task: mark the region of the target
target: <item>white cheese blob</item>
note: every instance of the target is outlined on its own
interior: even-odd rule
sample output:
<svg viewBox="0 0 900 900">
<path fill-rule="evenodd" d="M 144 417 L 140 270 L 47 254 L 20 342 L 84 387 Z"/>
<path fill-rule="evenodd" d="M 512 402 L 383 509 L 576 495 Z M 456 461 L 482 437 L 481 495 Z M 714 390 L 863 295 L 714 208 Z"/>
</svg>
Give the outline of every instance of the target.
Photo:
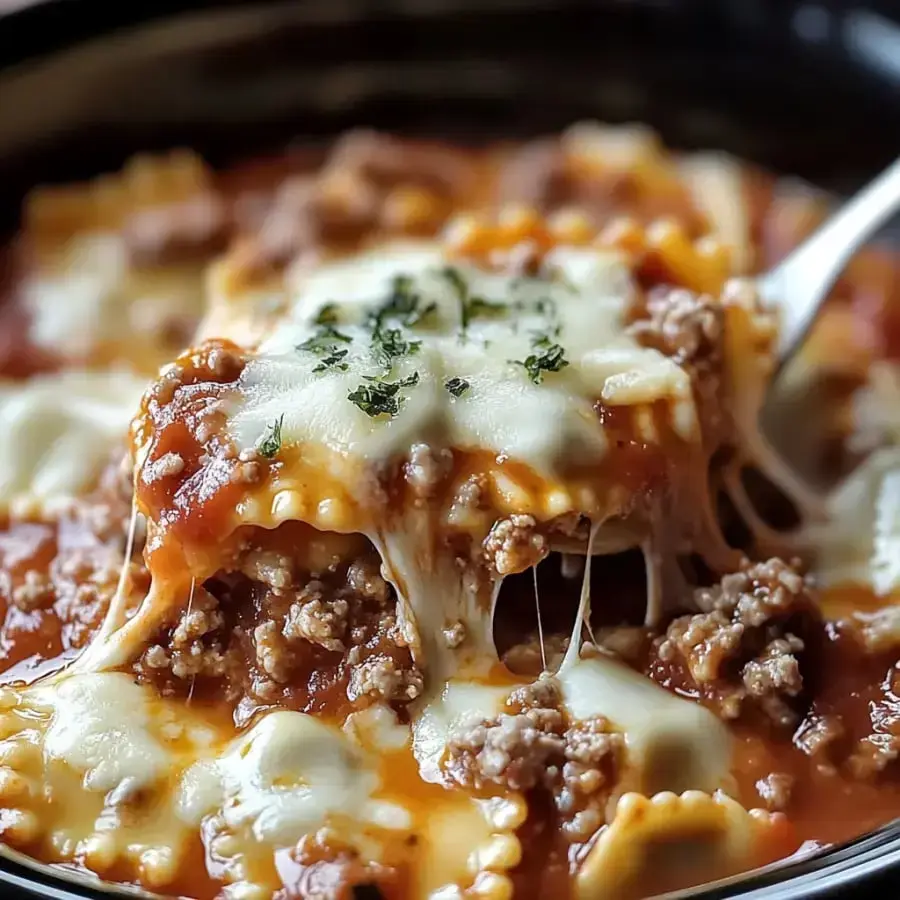
<svg viewBox="0 0 900 900">
<path fill-rule="evenodd" d="M 159 739 L 159 729 L 164 724 L 148 702 L 150 694 L 124 673 L 95 673 L 64 678 L 56 684 L 29 691 L 29 701 L 51 710 L 51 720 L 44 736 L 43 749 L 47 762 L 55 760 L 82 774 L 84 788 L 89 791 L 108 792 L 119 788 L 138 789 L 151 786 L 169 773 L 175 761 L 171 752 Z"/>
<path fill-rule="evenodd" d="M 70 371 L 37 377 L 24 382 L 0 381 L 0 509 L 10 509 L 14 512 L 50 512 L 74 498 L 91 485 L 117 444 L 124 446 L 130 420 L 137 411 L 146 381 L 130 373 L 119 371 Z"/>
<path fill-rule="evenodd" d="M 503 712 L 510 690 L 508 686 L 501 687 L 460 680 L 453 680 L 446 683 L 438 695 L 418 712 L 413 721 L 413 753 L 419 765 L 421 775 L 426 781 L 437 782 L 441 781 L 440 763 L 446 750 L 448 738 L 453 728 L 465 719 L 477 717 L 487 720 L 494 718 Z"/>
<path fill-rule="evenodd" d="M 887 596 L 900 590 L 900 447 L 886 447 L 874 453 L 840 484 L 828 499 L 829 520 L 824 525 L 816 524 L 807 528 L 806 535 L 815 553 L 816 558 L 813 572 L 821 586 L 831 587 L 843 584 L 856 584 L 870 586 L 878 596 Z"/>
<path fill-rule="evenodd" d="M 650 794 L 662 791 L 700 790 L 710 792 L 729 786 L 731 743 L 727 729 L 715 715 L 699 704 L 679 698 L 612 658 L 596 657 L 565 664 L 559 674 L 565 706 L 573 719 L 586 720 L 600 716 L 606 718 L 625 735 L 627 751 L 625 778 L 631 789 Z"/>
<path fill-rule="evenodd" d="M 178 812 L 186 822 L 198 825 L 207 814 L 219 813 L 231 831 L 248 831 L 256 841 L 289 846 L 336 815 L 352 818 L 355 822 L 402 830 L 411 826 L 409 814 L 400 806 L 372 798 L 380 782 L 371 761 L 344 734 L 312 716 L 292 711 L 277 711 L 266 715 L 218 757 L 199 761 L 185 773 L 178 790 Z"/>
<path fill-rule="evenodd" d="M 85 358 L 102 346 L 114 344 L 133 356 L 134 335 L 139 333 L 145 339 L 156 331 L 164 331 L 167 322 L 199 317 L 203 300 L 201 268 L 197 266 L 173 266 L 149 269 L 136 269 L 129 263 L 127 248 L 121 235 L 109 232 L 89 232 L 71 239 L 37 271 L 23 281 L 25 305 L 31 316 L 29 336 L 35 344 L 55 351 L 66 357 Z"/>
<path fill-rule="evenodd" d="M 438 244 L 399 244 L 299 273 L 292 287 L 293 302 L 285 318 L 264 341 L 246 367 L 230 405 L 230 431 L 240 448 L 253 447 L 282 414 L 284 445 L 313 442 L 360 459 L 376 461 L 405 453 L 416 439 L 464 450 L 487 450 L 526 463 L 542 474 L 552 474 L 561 466 L 602 458 L 607 446 L 603 427 L 593 407 L 597 399 L 614 406 L 667 400 L 675 410 L 688 408 L 673 417 L 693 437 L 695 419 L 688 375 L 664 355 L 641 347 L 625 333 L 624 316 L 633 294 L 629 270 L 617 255 L 593 249 L 564 248 L 548 254 L 545 277 L 517 277 L 445 259 Z M 389 370 L 372 355 L 372 313 L 385 304 L 398 277 L 408 278 L 407 295 L 417 297 L 419 311 L 430 310 L 418 323 L 406 326 L 402 316 L 384 320 L 383 328 L 399 328 L 405 341 L 418 344 Z M 373 378 L 418 380 L 398 390 L 399 413 L 372 418 L 347 396 Z M 316 317 L 326 305 L 335 315 L 337 329 L 350 340 L 333 343 L 343 358 L 317 373 L 325 355 L 298 348 L 319 332 Z M 567 366 L 545 373 L 537 384 L 521 363 L 544 354 L 553 343 L 561 347 Z M 448 379 L 462 379 L 467 387 L 458 397 L 446 388 Z"/>
</svg>

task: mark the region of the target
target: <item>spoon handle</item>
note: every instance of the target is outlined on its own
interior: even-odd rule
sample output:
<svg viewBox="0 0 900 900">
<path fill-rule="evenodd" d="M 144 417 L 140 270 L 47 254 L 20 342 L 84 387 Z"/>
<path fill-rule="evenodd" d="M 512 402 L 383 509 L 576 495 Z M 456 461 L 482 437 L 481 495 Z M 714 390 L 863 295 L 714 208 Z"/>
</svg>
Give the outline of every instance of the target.
<svg viewBox="0 0 900 900">
<path fill-rule="evenodd" d="M 757 285 L 763 300 L 781 311 L 781 324 L 778 351 L 779 364 L 783 365 L 799 345 L 816 316 L 828 291 L 862 243 L 900 208 L 900 157 L 845 205 L 775 268 L 758 278 Z"/>
</svg>

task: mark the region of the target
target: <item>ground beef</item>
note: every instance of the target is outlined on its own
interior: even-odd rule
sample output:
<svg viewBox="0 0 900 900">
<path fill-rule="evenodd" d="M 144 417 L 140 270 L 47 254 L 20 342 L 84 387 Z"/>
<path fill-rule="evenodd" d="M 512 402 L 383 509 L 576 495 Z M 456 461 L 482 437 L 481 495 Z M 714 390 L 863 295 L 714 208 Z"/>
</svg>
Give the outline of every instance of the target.
<svg viewBox="0 0 900 900">
<path fill-rule="evenodd" d="M 645 316 L 632 324 L 629 330 L 640 342 L 659 350 L 679 363 L 699 372 L 707 372 L 719 369 L 722 357 L 723 323 L 723 307 L 711 297 L 696 294 L 683 288 L 661 287 L 650 291 L 646 301 Z"/>
<path fill-rule="evenodd" d="M 180 618 L 136 664 L 138 675 L 156 681 L 165 693 L 191 691 L 197 678 L 216 682 L 215 692 L 224 694 L 248 715 L 256 705 L 276 703 L 307 711 L 363 708 L 375 702 L 405 704 L 421 695 L 424 677 L 414 663 L 397 622 L 395 595 L 380 573 L 380 564 L 374 553 L 346 563 L 335 562 L 326 572 L 304 572 L 285 553 L 250 546 L 236 562 L 234 572 L 224 572 L 195 589 L 193 599 Z"/>
<path fill-rule="evenodd" d="M 149 484 L 164 478 L 170 477 L 180 474 L 184 468 L 184 459 L 178 454 L 170 451 L 164 454 L 160 457 L 147 465 L 142 472 L 142 479 Z"/>
<path fill-rule="evenodd" d="M 360 130 L 348 133 L 337 142 L 329 159 L 331 168 L 357 172 L 369 182 L 383 189 L 403 184 L 414 184 L 448 197 L 457 194 L 467 186 L 472 176 L 468 163 L 457 153 L 444 147 L 399 139 L 389 135 Z"/>
<path fill-rule="evenodd" d="M 193 261 L 206 261 L 213 255 L 224 250 L 230 233 L 231 221 L 227 204 L 214 192 L 208 190 L 182 202 L 144 209 L 131 215 L 124 224 L 123 232 L 130 257 L 137 265 L 170 265 Z"/>
<path fill-rule="evenodd" d="M 655 645 L 656 655 L 663 669 L 682 668 L 701 696 L 710 701 L 725 718 L 736 718 L 749 704 L 780 726 L 796 726 L 798 719 L 795 701 L 805 688 L 799 661 L 805 646 L 800 634 L 814 631 L 819 620 L 806 581 L 793 567 L 776 558 L 760 563 L 745 563 L 738 572 L 725 576 L 715 587 L 696 590 L 694 599 L 700 612 L 675 619 Z"/>
<path fill-rule="evenodd" d="M 543 676 L 534 683 L 513 691 L 507 704 L 508 711 L 488 720 L 475 716 L 463 719 L 450 731 L 443 770 L 449 781 L 475 792 L 488 792 L 496 786 L 516 791 L 545 791 L 551 796 L 560 815 L 563 831 L 572 840 L 585 840 L 604 823 L 604 809 L 624 745 L 622 735 L 612 732 L 608 722 L 601 718 L 568 724 L 562 708 L 559 687 L 554 678 Z"/>
<path fill-rule="evenodd" d="M 558 139 L 544 139 L 529 142 L 513 153 L 501 172 L 499 191 L 501 201 L 523 203 L 541 210 L 553 209 L 573 201 L 577 196 L 577 183 L 569 172 L 564 151 Z"/>
<path fill-rule="evenodd" d="M 12 604 L 19 609 L 26 612 L 45 608 L 53 603 L 55 599 L 55 593 L 52 581 L 48 574 L 34 569 L 28 569 L 24 574 L 22 582 L 10 592 Z"/>
<path fill-rule="evenodd" d="M 580 722 L 566 730 L 563 738 L 565 746 L 565 762 L 562 769 L 562 784 L 556 792 L 557 808 L 563 818 L 562 827 L 569 839 L 575 841 L 584 841 L 604 824 L 604 804 L 594 801 L 608 797 L 609 777 L 609 763 L 616 758 L 623 748 L 623 735 L 609 731 L 609 724 L 603 719 L 598 718 L 585 722 Z"/>
<path fill-rule="evenodd" d="M 186 680 L 198 677 L 222 677 L 228 668 L 225 655 L 224 638 L 222 634 L 224 619 L 217 599 L 201 587 L 195 586 L 187 608 L 176 626 L 171 632 L 165 646 L 158 644 L 151 645 L 138 662 L 138 671 L 145 673 L 155 671 L 170 670 L 174 678 Z"/>
<path fill-rule="evenodd" d="M 346 694 L 353 703 L 366 698 L 376 701 L 393 702 L 408 702 L 416 699 L 421 695 L 424 688 L 424 679 L 421 672 L 415 666 L 404 666 L 391 656 L 380 654 L 366 656 L 359 647 L 352 647 L 348 655 L 350 670 L 350 679 Z"/>
<path fill-rule="evenodd" d="M 294 864 L 293 880 L 287 882 L 277 896 L 281 900 L 361 900 L 365 898 L 394 897 L 403 881 L 401 873 L 398 869 L 365 860 L 354 846 L 342 841 L 326 827 L 302 838 L 290 855 Z"/>
<path fill-rule="evenodd" d="M 245 554 L 239 570 L 249 578 L 266 586 L 276 593 L 283 593 L 293 584 L 294 576 L 294 564 L 290 557 L 284 554 L 269 550 L 252 550 Z"/>
<path fill-rule="evenodd" d="M 770 811 L 782 811 L 788 808 L 795 779 L 789 774 L 775 772 L 756 782 L 757 793 Z"/>
<path fill-rule="evenodd" d="M 253 639 L 255 646 L 257 667 L 271 680 L 263 682 L 267 695 L 276 685 L 283 685 L 289 682 L 296 665 L 294 649 L 285 637 L 277 622 L 272 620 L 267 620 L 258 625 L 253 631 Z M 260 684 L 259 689 L 264 689 Z"/>
<path fill-rule="evenodd" d="M 517 515 L 495 522 L 483 545 L 483 552 L 488 563 L 501 575 L 506 575 L 520 572 L 537 564 L 548 554 L 549 548 L 546 538 L 536 530 L 536 521 L 529 515 Z"/>
<path fill-rule="evenodd" d="M 424 503 L 432 497 L 441 483 L 451 470 L 453 459 L 452 452 L 446 449 L 434 450 L 426 443 L 416 443 L 411 446 L 408 460 L 404 468 L 405 479 L 410 486 L 416 503 Z"/>
<path fill-rule="evenodd" d="M 350 607 L 347 600 L 340 597 L 328 598 L 320 581 L 315 580 L 308 583 L 302 590 L 296 602 L 291 603 L 282 632 L 283 636 L 290 641 L 301 639 L 320 645 L 328 650 L 341 651 L 345 649 L 345 637 L 347 632 Z"/>
<path fill-rule="evenodd" d="M 796 698 L 802 691 L 803 681 L 797 656 L 804 648 L 803 642 L 794 635 L 789 634 L 782 638 L 776 638 L 769 643 L 758 657 L 747 662 L 742 669 L 742 681 L 748 696 L 757 700 L 769 717 L 779 725 L 789 726 L 796 723 L 796 712 L 784 702 L 783 697 Z"/>
<path fill-rule="evenodd" d="M 125 576 L 123 584 L 136 601 L 147 592 L 148 576 L 142 557 L 144 537 L 143 521 L 139 516 L 135 523 L 131 558 L 124 558 L 131 519 L 131 485 L 122 465 L 123 448 L 115 449 L 96 485 L 84 496 L 61 511 L 55 519 L 44 522 L 8 520 L 0 530 L 0 672 L 29 657 L 49 659 L 74 648 L 82 648 L 101 625 L 121 576 Z"/>
<path fill-rule="evenodd" d="M 833 768 L 832 757 L 834 750 L 846 737 L 846 729 L 840 718 L 834 715 L 809 717 L 801 726 L 794 736 L 794 744 L 807 755 L 816 759 L 819 765 Z"/>
<path fill-rule="evenodd" d="M 529 790 L 540 783 L 551 784 L 558 776 L 558 764 L 564 753 L 563 718 L 559 711 L 548 709 L 530 709 L 518 714 L 502 714 L 491 720 L 483 720 L 477 715 L 465 719 L 452 731 L 448 744 L 448 757 L 444 770 L 456 783 L 482 791 L 490 783 L 518 791 Z"/>
<path fill-rule="evenodd" d="M 296 257 L 316 253 L 321 246 L 351 246 L 378 231 L 411 234 L 433 234 L 454 209 L 453 199 L 469 188 L 473 173 L 469 161 L 452 151 L 369 132 L 354 132 L 339 140 L 318 173 L 291 177 L 280 184 L 273 197 L 257 203 L 248 218 L 246 209 L 239 215 L 250 225 L 254 238 L 245 258 L 252 268 L 284 265 Z"/>
<path fill-rule="evenodd" d="M 863 780 L 873 780 L 883 773 L 886 768 L 895 762 L 900 754 L 900 735 L 889 733 L 874 733 L 858 741 L 846 762 L 846 768 L 855 778 Z"/>
<path fill-rule="evenodd" d="M 545 634 L 543 644 L 536 632 L 517 642 L 502 654 L 502 662 L 511 671 L 519 675 L 531 675 L 536 676 L 544 670 L 546 660 L 546 668 L 552 671 L 557 669 L 564 656 L 569 644 L 569 636 L 560 634 Z"/>
</svg>

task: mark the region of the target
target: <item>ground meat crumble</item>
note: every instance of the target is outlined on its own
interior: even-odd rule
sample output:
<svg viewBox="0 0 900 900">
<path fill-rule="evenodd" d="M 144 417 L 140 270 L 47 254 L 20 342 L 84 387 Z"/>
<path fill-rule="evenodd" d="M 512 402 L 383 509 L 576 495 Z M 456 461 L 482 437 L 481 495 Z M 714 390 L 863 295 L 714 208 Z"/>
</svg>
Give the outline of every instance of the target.
<svg viewBox="0 0 900 900">
<path fill-rule="evenodd" d="M 529 515 L 513 515 L 495 523 L 483 544 L 484 555 L 489 564 L 502 576 L 522 571 L 535 565 L 548 554 L 549 547 L 545 536 L 537 532 L 535 519 Z"/>
<path fill-rule="evenodd" d="M 654 642 L 657 660 L 663 670 L 680 667 L 702 696 L 725 718 L 737 718 L 750 706 L 763 712 L 771 721 L 781 726 L 795 726 L 799 720 L 796 702 L 805 688 L 800 663 L 805 646 L 802 634 L 812 631 L 817 620 L 816 608 L 811 599 L 807 582 L 794 568 L 776 557 L 753 565 L 746 561 L 739 572 L 727 575 L 715 587 L 697 589 L 694 601 L 701 612 L 676 618 L 669 626 L 665 635 Z"/>
<path fill-rule="evenodd" d="M 645 317 L 631 324 L 630 330 L 640 342 L 654 347 L 682 364 L 700 372 L 716 370 L 721 365 L 723 330 L 723 307 L 711 297 L 696 294 L 683 288 L 659 287 L 651 290 L 646 300 Z"/>
<path fill-rule="evenodd" d="M 361 708 L 375 702 L 405 704 L 417 698 L 423 690 L 423 676 L 413 661 L 396 622 L 396 596 L 381 575 L 375 554 L 314 573 L 300 571 L 289 556 L 252 547 L 239 560 L 236 571 L 221 574 L 196 588 L 178 621 L 135 663 L 138 676 L 157 682 L 166 694 L 193 690 L 195 678 L 224 682 L 225 695 L 249 714 L 256 706 L 277 703 L 304 710 Z"/>
<path fill-rule="evenodd" d="M 640 344 L 657 350 L 670 357 L 690 375 L 700 410 L 704 431 L 708 439 L 720 441 L 728 435 L 727 403 L 723 402 L 721 376 L 725 334 L 723 305 L 710 296 L 700 295 L 683 288 L 660 286 L 651 289 L 645 299 L 638 302 L 632 312 L 635 318 L 628 330 Z"/>
<path fill-rule="evenodd" d="M 533 685 L 513 691 L 507 705 L 509 710 L 487 721 L 477 716 L 462 719 L 451 731 L 442 770 L 450 781 L 474 792 L 488 793 L 497 787 L 517 791 L 543 790 L 551 794 L 560 817 L 562 830 L 571 841 L 585 840 L 603 824 L 605 807 L 624 747 L 623 736 L 612 731 L 610 724 L 602 717 L 583 722 L 567 723 L 557 683 L 545 675 Z"/>
</svg>

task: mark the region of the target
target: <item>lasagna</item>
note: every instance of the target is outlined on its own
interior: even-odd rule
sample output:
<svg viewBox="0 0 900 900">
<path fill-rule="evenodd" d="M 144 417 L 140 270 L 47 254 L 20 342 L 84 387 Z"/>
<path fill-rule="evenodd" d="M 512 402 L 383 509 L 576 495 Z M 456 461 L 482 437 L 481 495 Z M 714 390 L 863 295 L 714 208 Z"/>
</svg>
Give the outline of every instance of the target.
<svg viewBox="0 0 900 900">
<path fill-rule="evenodd" d="M 188 152 L 131 161 L 122 172 L 79 186 L 35 190 L 6 254 L 0 396 L 0 577 L 0 835 L 8 850 L 61 871 L 166 896 L 242 899 L 638 898 L 731 876 L 848 839 L 888 821 L 900 811 L 898 714 L 900 485 L 895 260 L 868 250 L 850 267 L 801 355 L 774 385 L 778 313 L 758 298 L 751 276 L 783 255 L 826 214 L 828 199 L 716 154 L 672 155 L 647 130 L 586 124 L 529 144 L 462 149 L 359 132 L 324 153 L 300 150 L 215 173 Z"/>
</svg>

